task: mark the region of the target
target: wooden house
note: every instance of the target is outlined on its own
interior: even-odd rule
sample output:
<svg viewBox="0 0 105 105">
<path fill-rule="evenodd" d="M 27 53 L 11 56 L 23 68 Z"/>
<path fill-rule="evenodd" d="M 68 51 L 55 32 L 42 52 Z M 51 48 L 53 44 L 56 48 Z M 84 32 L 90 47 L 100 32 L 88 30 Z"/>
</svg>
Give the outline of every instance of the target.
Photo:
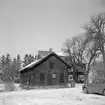
<svg viewBox="0 0 105 105">
<path fill-rule="evenodd" d="M 60 86 L 58 85 L 66 86 L 68 82 L 68 70 L 70 71 L 72 69 L 72 65 L 71 65 L 66 62 L 55 53 L 53 52 L 52 52 L 48 54 L 42 58 L 35 61 L 23 68 L 20 73 L 20 81 L 22 85 L 29 86 Z"/>
</svg>

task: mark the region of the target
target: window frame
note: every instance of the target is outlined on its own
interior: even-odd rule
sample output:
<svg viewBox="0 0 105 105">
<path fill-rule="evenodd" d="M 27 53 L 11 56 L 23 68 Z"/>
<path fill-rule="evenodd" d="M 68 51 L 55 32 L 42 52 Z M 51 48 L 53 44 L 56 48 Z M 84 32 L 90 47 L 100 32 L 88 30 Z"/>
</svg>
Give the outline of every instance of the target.
<svg viewBox="0 0 105 105">
<path fill-rule="evenodd" d="M 63 77 L 65 77 L 64 74 L 65 73 L 59 73 L 59 83 L 62 84 L 65 82 L 65 78 Z M 63 74 L 63 75 L 62 76 L 62 74 Z"/>
<path fill-rule="evenodd" d="M 44 83 L 45 79 L 45 73 L 40 73 L 40 83 Z M 44 77 L 41 76 L 42 74 L 43 76 Z"/>
<path fill-rule="evenodd" d="M 54 63 L 50 61 L 49 63 L 49 67 L 50 69 L 54 69 Z"/>
</svg>

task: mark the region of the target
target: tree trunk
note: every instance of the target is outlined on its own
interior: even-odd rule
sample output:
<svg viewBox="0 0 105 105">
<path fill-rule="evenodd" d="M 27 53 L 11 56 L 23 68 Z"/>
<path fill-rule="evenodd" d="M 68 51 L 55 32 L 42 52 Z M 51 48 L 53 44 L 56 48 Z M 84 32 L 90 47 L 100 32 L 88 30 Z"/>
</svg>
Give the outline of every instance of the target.
<svg viewBox="0 0 105 105">
<path fill-rule="evenodd" d="M 85 82 L 87 85 L 88 81 L 88 76 L 90 69 L 90 65 L 93 58 L 93 56 L 92 56 L 89 61 L 85 75 Z"/>
<path fill-rule="evenodd" d="M 103 59 L 104 69 L 105 71 L 105 52 L 103 55 Z"/>
<path fill-rule="evenodd" d="M 105 54 L 104 47 L 102 47 L 102 53 L 103 59 L 104 71 L 105 69 Z"/>
<path fill-rule="evenodd" d="M 89 67 L 89 63 L 87 69 L 87 70 L 85 74 L 85 84 L 89 83 L 88 82 L 88 76 L 90 68 Z"/>
<path fill-rule="evenodd" d="M 29 88 L 30 84 L 30 78 L 29 76 L 27 83 L 27 90 Z"/>
</svg>

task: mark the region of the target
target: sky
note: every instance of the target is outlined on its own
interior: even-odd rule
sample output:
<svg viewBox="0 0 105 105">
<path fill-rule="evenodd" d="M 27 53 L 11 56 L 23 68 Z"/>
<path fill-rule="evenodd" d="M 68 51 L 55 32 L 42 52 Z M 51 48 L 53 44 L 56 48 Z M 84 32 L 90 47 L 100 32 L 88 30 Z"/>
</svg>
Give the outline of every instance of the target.
<svg viewBox="0 0 105 105">
<path fill-rule="evenodd" d="M 83 33 L 85 31 L 80 27 L 85 24 L 84 23 L 89 21 L 90 17 L 91 16 L 97 14 L 101 12 L 105 12 L 105 0 L 0 0 L 0 56 L 7 53 L 11 54 L 11 56 L 15 56 L 19 54 L 23 57 L 26 53 L 36 55 L 39 49 L 40 50 L 49 50 L 49 48 L 53 48 L 52 49 L 57 52 L 60 52 L 63 45 L 63 44 L 67 38 L 70 38 L 79 34 Z"/>
</svg>

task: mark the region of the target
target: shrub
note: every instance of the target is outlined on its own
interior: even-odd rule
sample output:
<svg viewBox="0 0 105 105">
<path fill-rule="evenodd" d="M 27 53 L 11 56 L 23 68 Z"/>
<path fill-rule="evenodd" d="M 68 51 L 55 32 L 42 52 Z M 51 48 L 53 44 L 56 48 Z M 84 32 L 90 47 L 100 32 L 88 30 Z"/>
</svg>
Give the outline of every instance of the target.
<svg viewBox="0 0 105 105">
<path fill-rule="evenodd" d="M 15 91 L 15 87 L 13 82 L 9 81 L 7 82 L 5 82 L 4 85 L 4 91 Z"/>
</svg>

